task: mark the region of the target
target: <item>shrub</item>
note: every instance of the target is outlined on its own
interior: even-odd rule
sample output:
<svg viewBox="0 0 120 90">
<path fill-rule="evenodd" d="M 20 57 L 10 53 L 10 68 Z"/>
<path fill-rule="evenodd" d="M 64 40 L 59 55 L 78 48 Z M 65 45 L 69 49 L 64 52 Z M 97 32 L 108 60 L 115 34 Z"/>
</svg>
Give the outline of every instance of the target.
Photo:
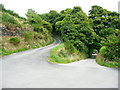
<svg viewBox="0 0 120 90">
<path fill-rule="evenodd" d="M 36 40 L 40 38 L 41 38 L 40 34 L 36 32 L 33 31 L 34 40 L 35 38 Z"/>
<path fill-rule="evenodd" d="M 115 68 L 120 68 L 119 62 L 114 61 L 110 61 L 110 62 L 104 60 L 104 57 L 101 56 L 101 54 L 97 54 L 96 61 L 97 63 L 103 66 Z"/>
<path fill-rule="evenodd" d="M 17 37 L 11 37 L 9 40 L 9 42 L 15 45 L 18 45 L 20 43 L 20 39 Z"/>
<path fill-rule="evenodd" d="M 97 49 L 93 49 L 93 53 L 92 51 L 93 54 L 98 53 Z"/>
<path fill-rule="evenodd" d="M 42 22 L 43 24 L 44 29 L 45 28 L 51 32 L 52 32 L 52 25 L 50 23 L 43 20 Z"/>
<path fill-rule="evenodd" d="M 9 15 L 5 13 L 3 13 L 2 18 L 2 19 L 4 22 L 8 22 L 14 24 L 18 24 L 18 21 L 14 19 L 14 17 Z"/>
<path fill-rule="evenodd" d="M 73 45 L 72 43 L 68 42 L 64 42 L 65 48 L 68 52 L 72 54 L 76 52 L 77 52 L 77 50 Z"/>
<path fill-rule="evenodd" d="M 100 54 L 104 56 L 105 56 L 105 55 L 107 52 L 107 48 L 108 47 L 104 46 L 100 48 Z"/>
<path fill-rule="evenodd" d="M 82 42 L 78 40 L 74 42 L 74 45 L 77 49 L 78 50 L 81 52 L 88 53 L 88 47 Z"/>
<path fill-rule="evenodd" d="M 44 37 L 42 33 L 34 31 L 24 31 L 22 35 L 22 38 L 23 36 L 25 41 L 29 41 L 35 39 L 35 40 L 39 39 L 43 39 Z M 46 37 L 47 37 L 47 36 L 46 35 Z"/>
<path fill-rule="evenodd" d="M 25 41 L 29 41 L 33 39 L 34 37 L 34 36 L 33 32 L 35 31 L 24 31 L 22 35 L 22 38 L 23 36 Z"/>
</svg>

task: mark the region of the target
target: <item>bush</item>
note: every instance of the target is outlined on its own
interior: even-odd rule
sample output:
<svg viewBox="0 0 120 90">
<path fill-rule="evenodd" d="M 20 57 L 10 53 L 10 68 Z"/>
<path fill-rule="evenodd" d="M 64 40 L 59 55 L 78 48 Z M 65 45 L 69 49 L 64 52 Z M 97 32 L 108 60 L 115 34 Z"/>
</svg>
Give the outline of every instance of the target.
<svg viewBox="0 0 120 90">
<path fill-rule="evenodd" d="M 72 54 L 76 52 L 77 52 L 77 50 L 73 45 L 72 43 L 68 42 L 64 42 L 65 48 L 70 54 Z"/>
<path fill-rule="evenodd" d="M 14 24 L 18 24 L 18 21 L 14 19 L 14 17 L 9 15 L 5 13 L 3 13 L 2 18 L 3 23 L 4 22 L 8 22 Z"/>
<path fill-rule="evenodd" d="M 33 32 L 35 31 L 24 31 L 22 35 L 22 38 L 23 36 L 25 41 L 29 41 L 33 39 L 34 39 L 34 35 Z"/>
<path fill-rule="evenodd" d="M 43 24 L 44 29 L 45 28 L 51 32 L 52 32 L 52 25 L 50 23 L 43 20 L 42 22 Z"/>
<path fill-rule="evenodd" d="M 34 39 L 36 39 L 36 40 L 40 38 L 41 38 L 40 33 L 34 32 L 33 33 Z"/>
<path fill-rule="evenodd" d="M 77 49 L 78 50 L 81 52 L 88 53 L 88 47 L 82 42 L 78 40 L 74 42 L 74 45 Z"/>
<path fill-rule="evenodd" d="M 112 47 L 103 46 L 100 50 L 100 54 L 108 61 L 110 61 L 119 62 L 120 60 L 118 51 L 119 49 L 116 44 L 116 47 L 112 46 L 114 47 L 110 46 Z"/>
<path fill-rule="evenodd" d="M 17 37 L 11 37 L 9 40 L 9 42 L 15 45 L 18 45 L 20 43 L 20 39 Z"/>
<path fill-rule="evenodd" d="M 109 61 L 109 62 L 104 60 L 106 59 L 102 56 L 100 55 L 102 54 L 97 54 L 96 61 L 97 63 L 103 66 L 115 68 L 120 68 L 120 66 L 119 62 L 113 61 Z"/>
<path fill-rule="evenodd" d="M 100 54 L 104 56 L 105 56 L 105 55 L 107 52 L 107 48 L 108 47 L 104 46 L 100 48 Z"/>
<path fill-rule="evenodd" d="M 39 33 L 35 31 L 24 31 L 22 35 L 22 38 L 23 36 L 25 41 L 29 41 L 35 39 L 35 40 L 39 39 L 43 39 L 44 37 L 42 33 Z M 47 36 L 46 35 L 46 37 L 47 37 Z"/>
</svg>

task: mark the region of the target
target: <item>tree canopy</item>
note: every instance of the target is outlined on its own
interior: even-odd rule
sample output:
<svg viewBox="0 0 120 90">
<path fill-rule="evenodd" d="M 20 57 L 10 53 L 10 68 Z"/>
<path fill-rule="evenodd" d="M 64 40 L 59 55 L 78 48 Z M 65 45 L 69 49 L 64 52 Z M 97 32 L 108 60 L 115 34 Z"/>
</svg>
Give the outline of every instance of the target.
<svg viewBox="0 0 120 90">
<path fill-rule="evenodd" d="M 50 23 L 44 20 L 42 20 L 42 19 L 34 10 L 30 9 L 28 9 L 28 11 L 26 15 L 27 17 L 28 22 L 34 27 L 34 31 L 39 32 L 46 32 L 48 30 L 50 32 L 52 32 L 52 27 Z"/>
</svg>

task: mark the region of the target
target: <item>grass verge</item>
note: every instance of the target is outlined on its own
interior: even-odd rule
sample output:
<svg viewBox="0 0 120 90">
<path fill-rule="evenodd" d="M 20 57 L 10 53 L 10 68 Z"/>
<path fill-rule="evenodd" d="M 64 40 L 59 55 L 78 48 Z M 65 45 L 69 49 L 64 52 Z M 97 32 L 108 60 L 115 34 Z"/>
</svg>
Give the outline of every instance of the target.
<svg viewBox="0 0 120 90">
<path fill-rule="evenodd" d="M 54 42 L 54 40 L 52 39 L 50 39 L 46 41 L 38 39 L 39 40 L 32 40 L 29 42 L 25 42 L 23 38 L 19 37 L 21 41 L 20 44 L 16 45 L 16 46 L 10 43 L 9 44 L 9 40 L 8 42 L 9 38 L 12 38 L 8 36 L 5 36 L 0 38 L 3 40 L 0 40 L 1 45 L 0 46 L 0 57 L 8 55 L 19 52 L 28 50 L 38 48 L 49 45 L 50 44 Z"/>
<path fill-rule="evenodd" d="M 63 43 L 58 46 L 52 49 L 50 53 L 50 57 L 49 62 L 56 63 L 65 64 L 73 62 L 78 61 L 82 59 L 84 59 L 88 56 L 82 53 L 76 52 L 72 54 L 70 54 L 66 49 L 65 51 L 65 47 Z"/>
<path fill-rule="evenodd" d="M 117 62 L 113 62 L 111 61 L 107 62 L 109 61 L 105 61 L 105 59 L 102 55 L 98 54 L 96 58 L 96 62 L 100 65 L 103 66 L 114 68 L 120 68 L 119 63 Z"/>
</svg>

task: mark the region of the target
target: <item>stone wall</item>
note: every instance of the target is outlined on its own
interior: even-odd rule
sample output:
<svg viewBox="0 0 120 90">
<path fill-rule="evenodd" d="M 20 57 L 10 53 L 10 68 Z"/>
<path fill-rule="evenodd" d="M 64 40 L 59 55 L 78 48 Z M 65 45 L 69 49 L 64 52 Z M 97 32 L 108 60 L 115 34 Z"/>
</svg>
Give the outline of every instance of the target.
<svg viewBox="0 0 120 90">
<path fill-rule="evenodd" d="M 23 31 L 28 29 L 26 28 L 24 28 L 22 29 L 18 27 L 14 28 L 8 28 L 8 27 L 4 25 L 0 25 L 0 36 L 21 36 Z M 32 30 L 32 29 L 31 28 L 31 30 Z"/>
</svg>

